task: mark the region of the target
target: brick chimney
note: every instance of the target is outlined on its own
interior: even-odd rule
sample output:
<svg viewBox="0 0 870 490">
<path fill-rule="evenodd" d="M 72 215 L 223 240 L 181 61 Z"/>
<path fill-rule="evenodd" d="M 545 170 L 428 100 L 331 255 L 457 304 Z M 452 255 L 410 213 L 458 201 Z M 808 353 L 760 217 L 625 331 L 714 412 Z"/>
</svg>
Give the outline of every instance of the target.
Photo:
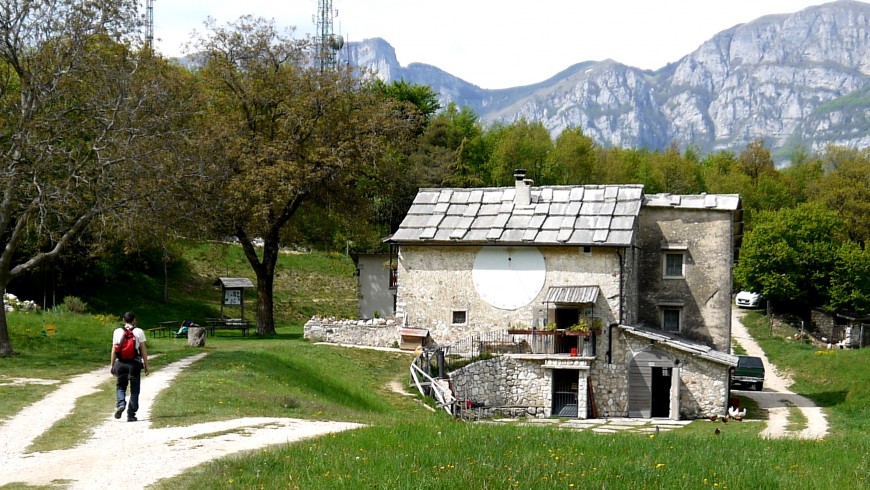
<svg viewBox="0 0 870 490">
<path fill-rule="evenodd" d="M 531 203 L 531 191 L 530 189 L 533 181 L 525 178 L 526 174 L 526 169 L 516 169 L 514 174 L 515 180 L 515 189 L 516 189 L 514 202 L 516 206 L 529 206 Z"/>
</svg>

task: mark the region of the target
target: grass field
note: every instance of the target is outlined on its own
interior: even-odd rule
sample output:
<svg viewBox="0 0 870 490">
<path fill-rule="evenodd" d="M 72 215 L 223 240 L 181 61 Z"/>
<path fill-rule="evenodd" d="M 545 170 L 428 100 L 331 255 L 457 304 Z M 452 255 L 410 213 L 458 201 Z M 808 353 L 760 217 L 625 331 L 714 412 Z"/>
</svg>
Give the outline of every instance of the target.
<svg viewBox="0 0 870 490">
<path fill-rule="evenodd" d="M 826 408 L 833 433 L 822 441 L 764 440 L 758 437 L 763 422 L 716 424 L 701 420 L 681 429 L 656 435 L 632 434 L 602 434 L 513 425 L 469 424 L 426 410 L 409 398 L 394 394 L 385 386 L 392 380 L 407 381 L 408 355 L 314 345 L 301 339 L 301 323 L 312 313 L 354 316 L 353 266 L 347 258 L 328 254 L 282 255 L 280 290 L 276 295 L 278 334 L 272 338 L 242 337 L 235 331 L 208 338 L 208 356 L 183 373 L 152 407 L 152 422 L 160 428 L 244 416 L 271 416 L 363 422 L 367 427 L 288 446 L 278 446 L 205 464 L 178 477 L 162 481 L 158 488 L 440 489 L 615 488 L 847 489 L 870 488 L 870 368 L 870 350 L 821 351 L 789 339 L 789 331 L 770 332 L 764 316 L 754 311 L 748 318 L 748 326 L 775 363 L 792 374 L 796 382 L 793 389 L 812 398 Z M 169 304 L 160 303 L 161 281 L 137 277 L 136 289 L 120 287 L 84 299 L 94 308 L 94 315 L 10 314 L 9 321 L 18 356 L 0 359 L 0 373 L 8 376 L 62 378 L 108 365 L 109 336 L 119 314 L 132 306 L 145 322 L 211 316 L 218 306 L 212 282 L 217 275 L 252 277 L 239 253 L 231 247 L 189 246 L 185 263 L 174 272 Z M 111 385 L 79 402 L 68 422 L 37 442 L 39 450 L 67 447 L 86 436 L 88 427 L 101 421 L 112 404 Z M 51 387 L 31 385 L 20 387 L 0 386 L 0 417 L 6 417 L 43 396 Z M 181 339 L 161 338 L 149 340 L 155 368 L 192 353 Z M 51 340 L 39 334 L 46 322 L 58 324 L 59 335 Z"/>
</svg>

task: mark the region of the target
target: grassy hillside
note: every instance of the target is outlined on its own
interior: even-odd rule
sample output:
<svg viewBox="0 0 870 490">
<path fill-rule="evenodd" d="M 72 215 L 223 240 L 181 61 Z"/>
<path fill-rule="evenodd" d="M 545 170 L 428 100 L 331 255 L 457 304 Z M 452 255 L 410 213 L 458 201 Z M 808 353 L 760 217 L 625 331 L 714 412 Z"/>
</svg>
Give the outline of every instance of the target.
<svg viewBox="0 0 870 490">
<path fill-rule="evenodd" d="M 662 434 L 601 434 L 534 427 L 469 424 L 451 419 L 441 412 L 433 414 L 387 388 L 388 381 L 407 381 L 408 354 L 314 345 L 301 339 L 301 324 L 312 312 L 354 317 L 353 266 L 346 257 L 327 254 L 289 254 L 281 258 L 278 335 L 274 338 L 242 337 L 235 331 L 208 338 L 207 357 L 184 372 L 153 406 L 152 422 L 161 428 L 245 416 L 280 416 L 363 422 L 366 428 L 211 462 L 178 477 L 161 482 L 159 488 L 439 489 L 444 488 L 790 488 L 839 489 L 866 488 L 870 475 L 870 369 L 870 350 L 819 352 L 806 345 L 787 340 L 790 332 L 770 332 L 762 315 L 752 312 L 747 323 L 777 365 L 794 374 L 797 390 L 825 405 L 832 424 L 832 436 L 820 441 L 766 440 L 759 438 L 762 422 L 718 424 L 700 420 L 685 428 Z M 186 250 L 184 263 L 173 269 L 169 305 L 160 303 L 160 278 L 139 277 L 124 287 L 116 285 L 100 295 L 83 298 L 97 311 L 115 315 L 10 314 L 14 345 L 21 355 L 0 360 L 3 375 L 55 378 L 99 368 L 108 364 L 108 335 L 119 314 L 132 306 L 146 322 L 212 316 L 219 308 L 213 278 L 226 275 L 250 276 L 239 250 L 231 246 L 194 244 Z M 100 392 L 80 400 L 68 421 L 37 441 L 37 450 L 70 447 L 87 435 L 87 428 L 104 420 L 112 405 L 112 386 L 108 382 Z M 0 420 L 44 395 L 52 387 L 0 385 Z M 182 340 L 159 338 L 150 340 L 151 351 L 162 355 L 153 361 L 154 369 L 194 352 Z M 60 335 L 54 340 L 38 334 L 45 322 L 57 323 Z"/>
</svg>

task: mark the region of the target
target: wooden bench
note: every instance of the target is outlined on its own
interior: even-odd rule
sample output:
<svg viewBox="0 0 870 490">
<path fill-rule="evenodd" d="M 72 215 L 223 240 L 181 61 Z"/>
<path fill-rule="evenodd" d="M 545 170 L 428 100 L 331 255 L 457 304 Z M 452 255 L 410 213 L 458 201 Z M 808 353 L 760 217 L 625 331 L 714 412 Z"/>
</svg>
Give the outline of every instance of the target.
<svg viewBox="0 0 870 490">
<path fill-rule="evenodd" d="M 213 337 L 216 330 L 240 330 L 243 336 L 247 336 L 247 331 L 254 327 L 241 319 L 209 318 L 206 321 L 206 329 Z"/>
<path fill-rule="evenodd" d="M 181 324 L 181 321 L 164 321 L 162 322 L 158 322 L 156 327 L 147 329 L 147 331 L 151 337 L 162 337 L 170 335 L 172 336 L 176 336 L 176 333 Z"/>
</svg>

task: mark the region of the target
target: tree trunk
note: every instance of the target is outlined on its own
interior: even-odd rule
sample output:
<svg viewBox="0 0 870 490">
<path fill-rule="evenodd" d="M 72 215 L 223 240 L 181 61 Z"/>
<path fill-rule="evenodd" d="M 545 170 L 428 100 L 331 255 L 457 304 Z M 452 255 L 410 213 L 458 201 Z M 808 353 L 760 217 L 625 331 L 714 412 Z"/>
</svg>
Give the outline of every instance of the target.
<svg viewBox="0 0 870 490">
<path fill-rule="evenodd" d="M 273 306 L 273 294 L 274 276 L 279 248 L 277 232 L 264 239 L 262 262 L 258 256 L 252 242 L 248 239 L 243 230 L 238 230 L 237 236 L 245 254 L 257 277 L 257 326 L 256 331 L 257 335 L 272 335 L 276 333 L 274 321 Z"/>
<path fill-rule="evenodd" d="M 15 353 L 12 347 L 9 336 L 5 305 L 5 300 L 0 296 L 0 357 L 12 356 Z M 3 289 L 5 292 L 5 287 Z"/>
<path fill-rule="evenodd" d="M 257 335 L 272 335 L 276 333 L 274 322 L 273 303 L 273 292 L 274 274 L 264 274 L 263 277 L 258 276 L 257 287 Z"/>
</svg>

